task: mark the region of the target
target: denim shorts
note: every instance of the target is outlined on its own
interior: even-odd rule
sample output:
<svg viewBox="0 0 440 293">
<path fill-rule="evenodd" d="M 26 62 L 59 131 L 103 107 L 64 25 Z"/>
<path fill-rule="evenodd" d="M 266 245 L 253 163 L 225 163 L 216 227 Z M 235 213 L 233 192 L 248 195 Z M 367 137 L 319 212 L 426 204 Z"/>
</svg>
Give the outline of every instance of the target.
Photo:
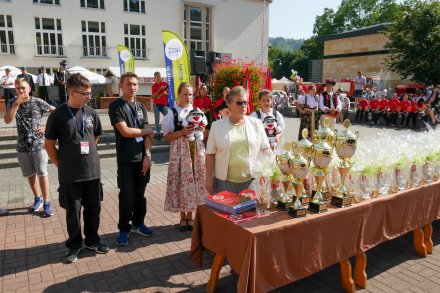
<svg viewBox="0 0 440 293">
<path fill-rule="evenodd" d="M 35 175 L 39 176 L 39 177 L 48 175 L 47 167 L 48 161 L 48 156 L 46 150 L 43 150 L 27 152 L 18 152 L 18 159 L 20 167 L 22 171 L 23 177 L 31 177 Z"/>
</svg>

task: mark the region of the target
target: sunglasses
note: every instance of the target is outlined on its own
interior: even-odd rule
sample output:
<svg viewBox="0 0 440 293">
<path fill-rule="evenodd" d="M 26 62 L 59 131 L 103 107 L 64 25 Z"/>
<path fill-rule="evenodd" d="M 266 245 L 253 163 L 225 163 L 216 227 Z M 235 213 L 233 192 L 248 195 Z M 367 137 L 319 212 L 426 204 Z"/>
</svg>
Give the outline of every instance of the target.
<svg viewBox="0 0 440 293">
<path fill-rule="evenodd" d="M 247 106 L 249 102 L 245 101 L 235 101 L 235 103 L 239 106 L 244 106 L 242 105 Z"/>
</svg>

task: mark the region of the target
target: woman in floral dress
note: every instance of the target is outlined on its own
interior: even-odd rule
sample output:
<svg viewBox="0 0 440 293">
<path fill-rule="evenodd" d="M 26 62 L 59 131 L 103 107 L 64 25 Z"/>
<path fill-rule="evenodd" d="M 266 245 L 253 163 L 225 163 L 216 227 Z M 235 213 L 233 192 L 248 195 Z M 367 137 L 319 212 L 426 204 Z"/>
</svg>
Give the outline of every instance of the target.
<svg viewBox="0 0 440 293">
<path fill-rule="evenodd" d="M 204 198 L 207 194 L 204 184 L 206 176 L 205 173 L 205 149 L 203 141 L 188 142 L 187 135 L 193 132 L 193 126 L 182 127 L 182 122 L 193 108 L 192 104 L 193 94 L 193 89 L 191 85 L 187 83 L 181 83 L 178 89 L 178 94 L 179 100 L 178 105 L 163 118 L 162 125 L 165 140 L 171 142 L 166 195 L 164 209 L 170 212 L 180 212 L 180 227 L 181 231 L 192 230 L 193 224 L 193 215 L 198 205 L 204 202 Z M 201 130 L 204 131 L 204 126 Z"/>
</svg>

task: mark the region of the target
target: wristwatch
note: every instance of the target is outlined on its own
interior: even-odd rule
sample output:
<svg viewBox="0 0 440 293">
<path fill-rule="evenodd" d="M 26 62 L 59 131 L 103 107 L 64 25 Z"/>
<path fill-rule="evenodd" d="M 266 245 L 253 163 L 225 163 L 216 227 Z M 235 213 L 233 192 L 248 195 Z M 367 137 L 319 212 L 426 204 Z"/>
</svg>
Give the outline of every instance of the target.
<svg viewBox="0 0 440 293">
<path fill-rule="evenodd" d="M 151 152 L 145 152 L 145 156 L 151 158 Z"/>
</svg>

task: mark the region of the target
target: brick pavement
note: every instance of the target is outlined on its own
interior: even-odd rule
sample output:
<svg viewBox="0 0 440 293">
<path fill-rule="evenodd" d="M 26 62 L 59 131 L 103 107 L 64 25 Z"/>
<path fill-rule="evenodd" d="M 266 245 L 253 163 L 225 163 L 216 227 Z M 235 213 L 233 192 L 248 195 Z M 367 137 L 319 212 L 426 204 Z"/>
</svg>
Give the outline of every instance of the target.
<svg viewBox="0 0 440 293">
<path fill-rule="evenodd" d="M 9 216 L 0 218 L 0 292 L 121 292 L 125 291 L 144 292 L 203 292 L 209 277 L 209 266 L 213 256 L 206 252 L 203 268 L 196 267 L 188 255 L 191 233 L 177 231 L 178 214 L 163 213 L 163 204 L 165 195 L 168 154 L 161 154 L 153 157 L 155 161 L 151 181 L 147 188 L 148 208 L 146 223 L 154 228 L 155 235 L 149 239 L 133 234 L 127 247 L 118 248 L 114 244 L 117 233 L 118 210 L 117 206 L 116 167 L 115 158 L 102 159 L 102 176 L 105 192 L 101 217 L 100 234 L 105 242 L 111 245 L 112 250 L 106 255 L 96 255 L 91 252 L 83 251 L 77 263 L 68 265 L 61 263 L 66 250 L 63 243 L 66 238 L 65 213 L 59 206 L 57 199 L 57 180 L 56 171 L 53 165 L 49 166 L 51 184 L 50 189 L 54 205 L 54 217 L 41 219 L 40 214 L 29 214 L 26 209 L 32 202 L 31 193 L 26 180 L 22 178 L 19 168 L 0 170 L 0 206 L 9 208 L 12 212 Z M 412 248 L 412 237 L 411 233 L 380 245 L 367 252 L 368 290 L 358 290 L 361 292 L 440 292 L 440 221 L 434 222 L 434 253 L 426 258 L 421 258 L 415 255 Z M 334 265 L 314 275 L 279 289 L 274 292 L 340 292 L 339 269 L 338 265 Z M 219 285 L 219 292 L 235 292 L 237 276 L 227 264 L 221 271 Z"/>
</svg>

